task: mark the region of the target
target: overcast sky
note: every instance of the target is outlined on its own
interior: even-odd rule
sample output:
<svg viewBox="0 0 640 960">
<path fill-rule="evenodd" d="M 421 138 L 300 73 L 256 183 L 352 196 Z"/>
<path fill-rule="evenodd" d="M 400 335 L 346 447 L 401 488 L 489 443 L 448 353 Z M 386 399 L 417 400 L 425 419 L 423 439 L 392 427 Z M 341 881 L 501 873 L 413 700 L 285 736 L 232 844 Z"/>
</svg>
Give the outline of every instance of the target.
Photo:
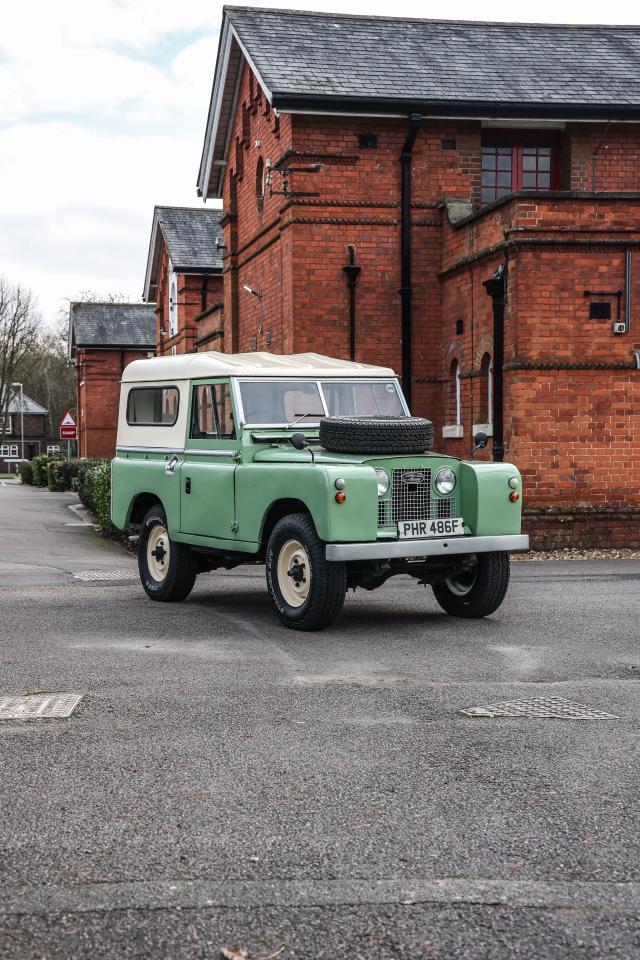
<svg viewBox="0 0 640 960">
<path fill-rule="evenodd" d="M 222 4 L 216 0 L 37 0 L 0 0 L 0 273 L 33 289 L 47 318 L 53 318 L 65 301 L 90 288 L 102 296 L 117 291 L 136 301 L 141 297 L 153 206 L 157 204 L 199 205 L 195 186 L 213 74 Z M 640 5 L 617 0 L 598 5 L 580 0 L 546 0 L 521 5 L 522 17 L 511 0 L 456 0 L 433 6 L 411 0 L 356 2 L 350 0 L 267 3 L 253 5 L 363 13 L 472 19 L 562 22 L 640 23 Z"/>
</svg>

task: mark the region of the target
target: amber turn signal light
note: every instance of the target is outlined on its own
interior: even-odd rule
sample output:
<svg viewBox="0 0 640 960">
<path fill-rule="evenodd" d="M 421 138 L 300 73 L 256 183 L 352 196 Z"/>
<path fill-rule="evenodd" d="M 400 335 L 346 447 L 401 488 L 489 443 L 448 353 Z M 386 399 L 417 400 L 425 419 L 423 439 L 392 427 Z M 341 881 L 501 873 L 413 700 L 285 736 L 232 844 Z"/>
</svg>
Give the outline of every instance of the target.
<svg viewBox="0 0 640 960">
<path fill-rule="evenodd" d="M 335 499 L 337 503 L 341 504 L 345 502 L 346 500 L 346 494 L 342 491 L 340 491 L 335 494 Z"/>
<path fill-rule="evenodd" d="M 519 499 L 519 494 L 517 491 L 513 490 L 509 495 L 509 497 L 510 501 L 514 503 L 518 501 Z"/>
</svg>

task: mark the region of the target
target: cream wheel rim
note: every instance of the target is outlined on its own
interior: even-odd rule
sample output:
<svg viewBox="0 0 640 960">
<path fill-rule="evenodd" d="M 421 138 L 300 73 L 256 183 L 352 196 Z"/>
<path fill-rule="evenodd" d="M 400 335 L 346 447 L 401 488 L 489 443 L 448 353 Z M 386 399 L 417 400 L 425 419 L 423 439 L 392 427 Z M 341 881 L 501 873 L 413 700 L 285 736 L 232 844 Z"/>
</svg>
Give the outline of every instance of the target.
<svg viewBox="0 0 640 960">
<path fill-rule="evenodd" d="M 306 601 L 310 592 L 311 571 L 309 557 L 304 547 L 296 540 L 292 539 L 284 543 L 279 554 L 277 566 L 278 585 L 285 602 L 290 606 L 296 608 L 302 606 Z"/>
<path fill-rule="evenodd" d="M 150 534 L 147 545 L 147 561 L 149 570 L 153 578 L 157 581 L 163 581 L 166 577 L 168 572 L 170 560 L 170 541 L 166 529 L 161 525 L 155 525 Z"/>
</svg>

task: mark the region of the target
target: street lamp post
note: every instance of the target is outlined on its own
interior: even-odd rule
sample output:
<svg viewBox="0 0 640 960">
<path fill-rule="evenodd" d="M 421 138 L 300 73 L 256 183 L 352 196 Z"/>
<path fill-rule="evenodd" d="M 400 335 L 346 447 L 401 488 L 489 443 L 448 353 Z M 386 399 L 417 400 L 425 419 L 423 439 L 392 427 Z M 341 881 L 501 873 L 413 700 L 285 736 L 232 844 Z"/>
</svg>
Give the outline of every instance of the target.
<svg viewBox="0 0 640 960">
<path fill-rule="evenodd" d="M 20 402 L 21 424 L 21 459 L 24 460 L 24 402 L 23 383 L 14 382 L 11 386 L 20 388 Z"/>
</svg>

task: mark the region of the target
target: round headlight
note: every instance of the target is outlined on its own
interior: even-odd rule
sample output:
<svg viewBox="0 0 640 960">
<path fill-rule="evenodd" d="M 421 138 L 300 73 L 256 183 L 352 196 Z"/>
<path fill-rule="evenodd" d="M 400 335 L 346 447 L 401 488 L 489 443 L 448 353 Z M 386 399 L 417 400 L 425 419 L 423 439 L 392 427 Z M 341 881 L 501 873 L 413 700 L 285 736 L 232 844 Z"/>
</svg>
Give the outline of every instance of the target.
<svg viewBox="0 0 640 960">
<path fill-rule="evenodd" d="M 457 479 L 453 470 L 449 467 L 443 467 L 437 472 L 435 480 L 435 488 L 438 494 L 443 495 L 450 495 L 454 490 L 457 483 Z"/>
<path fill-rule="evenodd" d="M 518 478 L 516 477 L 511 477 L 508 481 L 508 486 L 512 489 L 517 489 L 518 485 Z"/>
<path fill-rule="evenodd" d="M 389 477 L 386 471 L 382 469 L 376 469 L 377 486 L 378 496 L 381 497 L 385 495 L 389 488 Z"/>
</svg>

